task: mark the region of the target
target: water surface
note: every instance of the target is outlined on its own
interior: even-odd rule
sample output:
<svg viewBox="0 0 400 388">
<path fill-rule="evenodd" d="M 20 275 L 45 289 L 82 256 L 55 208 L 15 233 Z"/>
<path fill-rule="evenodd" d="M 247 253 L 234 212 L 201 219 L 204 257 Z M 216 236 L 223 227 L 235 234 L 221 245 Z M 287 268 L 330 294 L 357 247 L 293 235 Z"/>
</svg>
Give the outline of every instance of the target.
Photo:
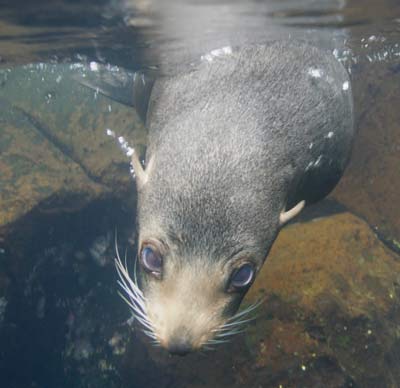
<svg viewBox="0 0 400 388">
<path fill-rule="evenodd" d="M 400 385 L 399 298 L 400 274 L 400 126 L 400 5 L 396 0 L 206 1 L 136 1 L 122 0 L 82 1 L 42 0 L 33 2 L 0 0 L 0 385 L 6 387 L 243 387 L 396 387 Z M 351 74 L 357 131 L 352 158 L 343 179 L 328 199 L 306 211 L 299 221 L 283 230 L 245 304 L 261 296 L 267 299 L 245 333 L 213 351 L 190 355 L 181 360 L 152 347 L 135 327 L 128 310 L 118 296 L 113 262 L 115 234 L 121 251 L 132 260 L 135 256 L 135 190 L 127 156 L 107 130 L 117 133 L 143 154 L 146 146 L 146 130 L 131 104 L 134 74 L 152 79 L 161 75 L 185 71 L 212 51 L 223 47 L 265 42 L 276 39 L 301 39 L 332 51 Z"/>
</svg>

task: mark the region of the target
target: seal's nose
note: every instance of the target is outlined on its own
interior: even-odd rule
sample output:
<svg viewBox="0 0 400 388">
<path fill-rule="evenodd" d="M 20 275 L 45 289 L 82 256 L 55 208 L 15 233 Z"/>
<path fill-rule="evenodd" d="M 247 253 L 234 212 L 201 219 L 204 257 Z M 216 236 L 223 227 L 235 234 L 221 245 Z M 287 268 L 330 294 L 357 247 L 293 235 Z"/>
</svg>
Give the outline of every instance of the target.
<svg viewBox="0 0 400 388">
<path fill-rule="evenodd" d="M 192 351 L 192 347 L 190 342 L 184 338 L 180 337 L 176 337 L 178 338 L 175 338 L 170 341 L 167 349 L 170 354 L 175 355 L 183 356 L 186 355 Z"/>
</svg>

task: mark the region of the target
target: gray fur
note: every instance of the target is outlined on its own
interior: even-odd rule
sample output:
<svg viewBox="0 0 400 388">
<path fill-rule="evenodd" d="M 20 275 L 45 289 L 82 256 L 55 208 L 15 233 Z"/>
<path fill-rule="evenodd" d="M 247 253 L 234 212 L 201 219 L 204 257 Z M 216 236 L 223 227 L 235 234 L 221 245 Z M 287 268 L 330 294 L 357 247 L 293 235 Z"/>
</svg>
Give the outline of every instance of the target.
<svg viewBox="0 0 400 388">
<path fill-rule="evenodd" d="M 147 184 L 139 195 L 139 227 L 142 234 L 153 234 L 151 225 L 156 222 L 164 234 L 177 237 L 185 243 L 180 247 L 182 260 L 189 260 L 196 256 L 216 260 L 225 260 L 239 250 L 251 251 L 261 265 L 279 229 L 279 215 L 297 187 L 309 170 L 323 170 L 324 174 L 332 172 L 336 175 L 344 170 L 350 152 L 353 134 L 351 91 L 343 91 L 343 84 L 348 81 L 348 74 L 332 55 L 301 43 L 278 42 L 267 46 L 248 47 L 215 59 L 210 63 L 205 62 L 196 70 L 157 82 L 154 89 L 148 115 L 149 141 L 147 160 L 154 155 L 154 165 Z M 321 78 L 316 78 L 309 74 L 313 69 L 321 71 Z M 308 182 L 315 185 L 314 190 L 319 191 L 317 182 Z M 313 167 L 321 155 L 320 166 Z"/>
<path fill-rule="evenodd" d="M 251 261 L 259 271 L 279 230 L 281 212 L 300 201 L 312 202 L 321 198 L 333 188 L 343 171 L 350 153 L 353 135 L 352 100 L 347 73 L 331 54 L 301 43 L 278 42 L 265 46 L 247 47 L 207 62 L 187 73 L 157 81 L 152 92 L 147 119 L 149 127 L 149 145 L 146 156 L 147 166 L 142 181 L 138 186 L 139 198 L 138 204 L 139 246 L 145 241 L 157 240 L 163 247 L 163 272 L 161 280 L 143 272 L 143 292 L 149 321 L 153 326 L 154 336 L 162 345 L 173 349 L 173 344 L 185 342 L 194 348 L 210 341 L 214 328 L 219 327 L 237 308 L 245 292 L 228 293 L 227 286 L 232 272 L 245 261 Z"/>
</svg>

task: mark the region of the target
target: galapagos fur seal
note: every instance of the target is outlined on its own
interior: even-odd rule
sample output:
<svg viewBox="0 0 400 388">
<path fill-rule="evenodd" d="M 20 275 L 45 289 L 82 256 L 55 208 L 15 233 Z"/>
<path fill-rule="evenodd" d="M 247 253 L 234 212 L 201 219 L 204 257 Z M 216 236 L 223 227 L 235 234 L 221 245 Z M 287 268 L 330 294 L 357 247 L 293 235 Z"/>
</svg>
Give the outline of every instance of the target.
<svg viewBox="0 0 400 388">
<path fill-rule="evenodd" d="M 323 198 L 337 183 L 349 159 L 353 136 L 353 104 L 348 74 L 332 54 L 300 42 L 274 42 L 269 44 L 229 50 L 228 54 L 210 58 L 188 72 L 157 80 L 152 89 L 146 121 L 150 133 L 144 167 L 134 153 L 132 160 L 138 191 L 138 265 L 141 279 L 131 278 L 122 262 L 116 260 L 122 286 L 127 293 L 127 300 L 148 336 L 172 353 L 182 355 L 196 349 L 221 343 L 234 334 L 246 323 L 247 313 L 255 307 L 236 313 L 241 301 L 262 266 L 281 227 L 300 212 L 303 206 Z"/>
</svg>

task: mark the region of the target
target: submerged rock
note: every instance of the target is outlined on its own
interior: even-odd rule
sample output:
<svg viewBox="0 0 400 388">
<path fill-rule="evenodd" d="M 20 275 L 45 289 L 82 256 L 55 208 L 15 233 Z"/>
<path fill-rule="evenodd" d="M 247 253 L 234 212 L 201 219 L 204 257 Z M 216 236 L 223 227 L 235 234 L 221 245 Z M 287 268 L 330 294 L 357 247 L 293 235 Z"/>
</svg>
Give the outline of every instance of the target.
<svg viewBox="0 0 400 388">
<path fill-rule="evenodd" d="M 262 270 L 244 302 L 251 303 L 261 297 L 266 299 L 257 312 L 257 319 L 250 324 L 242 336 L 234 337 L 231 343 L 218 346 L 215 351 L 189 355 L 184 358 L 169 357 L 162 351 L 132 343 L 124 356 L 121 373 L 127 386 L 138 370 L 145 386 L 208 387 L 335 387 L 391 387 L 400 377 L 399 370 L 400 362 L 397 356 L 399 351 L 400 293 L 400 257 L 388 249 L 378 239 L 366 223 L 350 213 L 342 213 L 329 217 L 291 225 L 281 232 Z"/>
<path fill-rule="evenodd" d="M 102 185 L 91 180 L 82 168 L 53 144 L 37 130 L 33 124 L 22 114 L 14 109 L 12 105 L 2 103 L 7 106 L 1 114 L 2 124 L 1 122 L 0 152 L 0 204 L 0 238 L 17 219 L 25 215 L 34 208 L 39 206 L 44 210 L 58 211 L 62 208 L 78 208 L 93 198 L 100 195 L 105 189 Z M 66 205 L 68 197 L 74 199 Z"/>
<path fill-rule="evenodd" d="M 4 319 L 4 317 L 8 302 L 5 297 L 0 297 L 0 327 L 1 329 L 1 325 Z"/>
<path fill-rule="evenodd" d="M 400 122 L 400 87 L 400 75 L 398 63 L 383 62 L 362 64 L 354 70 L 353 91 L 357 110 L 356 121 L 358 129 L 351 160 L 344 176 L 332 195 L 337 200 L 343 203 L 354 212 L 367 219 L 370 224 L 377 227 L 392 246 L 397 246 L 400 253 L 400 208 L 399 204 L 400 180 L 400 142 L 399 138 Z"/>
<path fill-rule="evenodd" d="M 97 350 L 84 363 L 79 362 L 80 376 L 88 376 L 81 381 L 91 382 L 94 376 L 102 376 L 102 386 L 191 387 L 280 387 L 291 388 L 322 387 L 327 388 L 360 387 L 370 388 L 395 386 L 400 379 L 399 368 L 400 341 L 399 337 L 400 257 L 382 244 L 367 224 L 356 216 L 343 212 L 327 217 L 290 225 L 281 232 L 257 280 L 250 290 L 244 304 L 253 303 L 261 297 L 266 299 L 257 312 L 257 319 L 249 324 L 244 334 L 232 338 L 232 342 L 218 346 L 212 351 L 191 354 L 183 358 L 170 356 L 162 349 L 152 347 L 148 339 L 126 321 L 104 320 L 100 309 L 93 313 L 93 303 L 79 303 L 80 309 L 74 308 L 76 319 L 69 332 L 67 346 L 79 347 L 81 338 L 92 338 L 91 346 Z M 122 300 L 119 305 L 115 300 L 107 307 L 105 315 L 109 316 L 111 304 L 130 315 Z M 72 353 L 65 360 L 71 374 L 76 369 Z M 98 300 L 104 287 L 94 288 L 90 293 L 92 300 Z M 100 321 L 101 330 L 96 329 L 97 336 L 90 335 L 97 325 Z M 122 381 L 116 380 L 117 374 Z"/>
<path fill-rule="evenodd" d="M 280 235 L 263 269 L 248 295 L 250 302 L 263 295 L 266 299 L 256 322 L 245 335 L 246 345 L 253 356 L 254 366 L 268 376 L 271 382 L 284 387 L 311 386 L 337 387 L 348 386 L 375 387 L 389 387 L 395 381 L 399 381 L 399 362 L 394 360 L 394 349 L 398 348 L 398 324 L 400 317 L 399 301 L 400 295 L 400 257 L 383 245 L 365 222 L 347 212 L 331 217 L 289 226 Z M 255 377 L 257 384 L 262 381 Z"/>
<path fill-rule="evenodd" d="M 7 296 L 0 298 L 0 341 L 2 345 L 1 360 L 9 371 L 18 363 L 20 353 L 24 352 L 24 367 L 28 372 L 23 376 L 15 375 L 13 381 L 23 381 L 25 387 L 36 378 L 43 385 L 54 383 L 54 375 L 65 380 L 65 386 L 84 387 L 91 385 L 98 387 L 229 387 L 322 387 L 326 388 L 353 387 L 390 387 L 400 380 L 399 300 L 400 296 L 400 256 L 388 249 L 376 236 L 366 223 L 352 214 L 340 212 L 328 217 L 290 225 L 283 229 L 244 304 L 253 303 L 261 297 L 266 299 L 256 312 L 257 319 L 249 324 L 244 334 L 232 337 L 230 343 L 219 345 L 214 350 L 191 354 L 183 358 L 170 356 L 163 350 L 151 345 L 149 339 L 136 328 L 136 321 L 131 319 L 129 309 L 117 294 L 118 288 L 112 262 L 115 249 L 106 243 L 111 229 L 102 229 L 81 241 L 70 237 L 69 244 L 49 246 L 32 258 L 32 267 L 24 272 L 14 268 L 16 262 L 11 257 L 2 264 L 6 273 L 18 273 L 19 283 L 8 285 Z M 118 234 L 122 243 L 119 251 L 124 252 L 134 231 L 122 229 Z M 47 365 L 48 360 L 53 360 L 51 377 L 38 369 L 37 364 Z M 94 245 L 95 253 L 105 258 L 104 267 L 92 258 Z M 134 250 L 130 248 L 127 255 L 130 268 L 134 266 Z M 92 219 L 96 225 L 102 225 L 104 221 Z M 39 355 L 35 347 L 42 349 Z M 13 338 L 19 338 L 17 345 Z"/>
<path fill-rule="evenodd" d="M 119 148 L 115 141 L 105 134 L 107 129 L 112 128 L 118 135 L 122 135 L 141 152 L 145 144 L 146 134 L 133 108 L 118 103 L 76 82 L 74 77 L 84 78 L 86 73 L 93 71 L 91 67 L 80 64 L 57 65 L 38 64 L 0 70 L 0 100 L 2 107 L 0 114 L 0 201 L 2 205 L 0 211 L 0 242 L 10 232 L 10 228 L 18 219 L 34 210 L 53 213 L 76 210 L 97 199 L 116 198 L 134 187 L 129 171 L 129 159 Z"/>
</svg>

